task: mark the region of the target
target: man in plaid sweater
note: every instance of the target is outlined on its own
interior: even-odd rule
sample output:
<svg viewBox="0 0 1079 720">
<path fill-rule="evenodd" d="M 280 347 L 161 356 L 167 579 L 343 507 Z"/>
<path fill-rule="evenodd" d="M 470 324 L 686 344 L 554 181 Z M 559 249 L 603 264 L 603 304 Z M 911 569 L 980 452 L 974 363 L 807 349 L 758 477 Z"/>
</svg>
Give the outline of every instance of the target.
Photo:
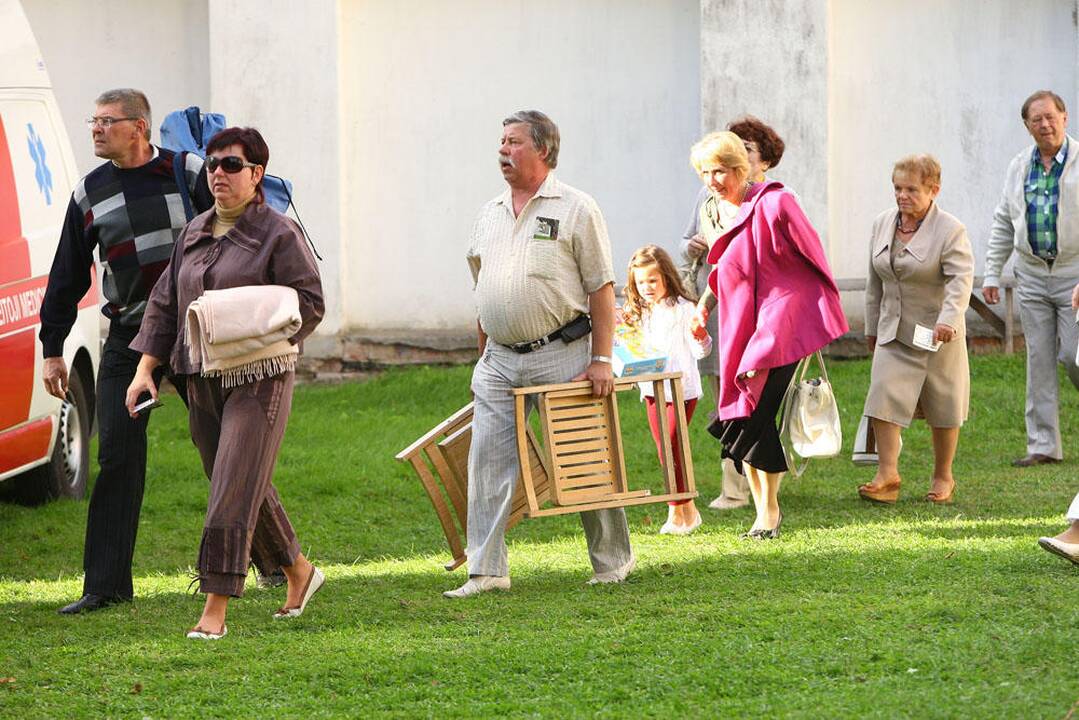
<svg viewBox="0 0 1079 720">
<path fill-rule="evenodd" d="M 89 120 L 96 156 L 109 160 L 85 176 L 74 189 L 40 311 L 45 385 L 50 395 L 65 398 L 69 373 L 63 358 L 63 344 L 76 319 L 78 303 L 90 287 L 95 247 L 103 266 L 102 289 L 107 302 L 102 311 L 111 321 L 101 358 L 97 388 L 100 471 L 90 500 L 84 554 L 84 595 L 59 611 L 65 615 L 91 611 L 132 598 L 132 560 L 145 480 L 147 413 L 132 421 L 124 405 L 126 391 L 141 355 L 127 347 L 139 330 L 146 301 L 156 281 L 168 265 L 174 243 L 187 221 L 173 163 L 184 160 L 184 178 L 193 206 L 199 213 L 213 206 L 201 158 L 194 154 L 178 155 L 150 144 L 151 110 L 144 93 L 134 89 L 116 89 L 97 97 L 95 114 Z M 183 382 L 173 381 L 183 396 Z"/>
<path fill-rule="evenodd" d="M 1058 413 L 1057 361 L 1062 363 L 1073 385 L 1079 388 L 1079 367 L 1075 361 L 1079 334 L 1071 304 L 1072 290 L 1079 281 L 1079 195 L 1074 191 L 1079 180 L 1079 145 L 1066 134 L 1067 114 L 1063 100 L 1052 91 L 1044 90 L 1033 93 L 1022 105 L 1021 116 L 1035 143 L 1018 154 L 1008 166 L 1003 194 L 995 212 L 986 254 L 983 295 L 989 305 L 999 302 L 999 278 L 1006 260 L 1015 252 L 1016 290 L 1027 351 L 1026 409 L 1027 453 L 1011 463 L 1018 468 L 1058 462 L 1063 458 Z"/>
</svg>

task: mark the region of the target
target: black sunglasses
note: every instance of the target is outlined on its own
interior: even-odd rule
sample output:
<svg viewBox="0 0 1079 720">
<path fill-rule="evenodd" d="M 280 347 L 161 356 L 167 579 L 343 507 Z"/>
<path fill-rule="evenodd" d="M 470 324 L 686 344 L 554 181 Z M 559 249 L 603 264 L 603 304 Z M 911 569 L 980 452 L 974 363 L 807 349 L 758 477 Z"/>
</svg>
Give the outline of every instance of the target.
<svg viewBox="0 0 1079 720">
<path fill-rule="evenodd" d="M 228 174 L 234 174 L 239 172 L 246 167 L 258 167 L 257 164 L 249 162 L 238 156 L 232 155 L 219 158 L 213 155 L 206 157 L 206 166 L 209 173 L 215 172 L 219 166 Z"/>
</svg>

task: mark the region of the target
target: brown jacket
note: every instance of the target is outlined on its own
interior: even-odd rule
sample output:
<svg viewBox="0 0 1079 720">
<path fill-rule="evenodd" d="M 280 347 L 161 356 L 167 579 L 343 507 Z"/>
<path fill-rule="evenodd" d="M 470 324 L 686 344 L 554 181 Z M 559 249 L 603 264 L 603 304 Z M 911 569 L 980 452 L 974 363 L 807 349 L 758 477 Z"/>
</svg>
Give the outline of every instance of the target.
<svg viewBox="0 0 1079 720">
<path fill-rule="evenodd" d="M 938 323 L 949 325 L 957 331 L 957 342 L 964 342 L 965 330 L 964 316 L 969 303 L 973 279 L 973 254 L 965 228 L 957 218 L 941 210 L 934 203 L 917 232 L 897 254 L 893 269 L 890 252 L 898 210 L 885 211 L 874 221 L 865 303 L 865 335 L 877 337 L 877 343 L 882 345 L 897 339 L 911 348 L 915 324 L 920 324 L 931 329 Z"/>
<path fill-rule="evenodd" d="M 205 291 L 253 285 L 280 285 L 294 288 L 298 294 L 302 326 L 289 342 L 298 343 L 313 331 L 324 315 L 324 303 L 320 278 L 315 260 L 295 221 L 262 203 L 251 203 L 225 236 L 214 240 L 211 233 L 216 212 L 212 209 L 195 217 L 184 229 L 174 248 L 170 264 L 155 285 L 148 301 L 140 331 L 129 347 L 167 362 L 175 374 L 197 374 L 202 369 L 191 362 L 184 336 L 187 307 Z"/>
</svg>

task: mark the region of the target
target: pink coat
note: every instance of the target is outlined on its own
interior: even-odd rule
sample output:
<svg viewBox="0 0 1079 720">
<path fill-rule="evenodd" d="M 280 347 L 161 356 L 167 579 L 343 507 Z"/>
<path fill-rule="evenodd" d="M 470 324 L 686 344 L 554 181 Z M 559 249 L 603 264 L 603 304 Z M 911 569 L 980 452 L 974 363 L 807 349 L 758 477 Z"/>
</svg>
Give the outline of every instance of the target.
<svg viewBox="0 0 1079 720">
<path fill-rule="evenodd" d="M 818 236 L 794 196 L 773 180 L 750 187 L 731 229 L 713 243 L 707 261 L 715 266 L 709 277 L 709 285 L 718 298 L 720 417 L 723 421 L 748 417 L 755 410 L 767 379 L 768 369 L 790 364 L 817 351 L 849 330 L 836 286 Z M 752 379 L 743 376 L 750 371 L 756 371 Z"/>
</svg>

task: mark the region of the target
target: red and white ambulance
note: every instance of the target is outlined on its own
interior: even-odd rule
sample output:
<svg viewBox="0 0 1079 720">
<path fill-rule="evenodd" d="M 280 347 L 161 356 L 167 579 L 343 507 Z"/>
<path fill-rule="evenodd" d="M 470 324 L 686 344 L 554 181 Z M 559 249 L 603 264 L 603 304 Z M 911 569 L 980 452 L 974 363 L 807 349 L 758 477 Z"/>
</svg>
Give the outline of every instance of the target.
<svg viewBox="0 0 1079 720">
<path fill-rule="evenodd" d="M 85 492 L 89 463 L 89 444 L 94 415 L 94 380 L 100 358 L 100 321 L 97 273 L 90 291 L 80 303 L 77 320 L 63 348 L 71 379 L 65 403 L 47 394 L 43 385 L 38 313 L 73 184 L 79 179 L 68 139 L 35 38 L 18 0 L 0 0 L 0 489 L 10 489 L 23 500 L 32 502 L 60 496 L 81 497 Z"/>
</svg>

